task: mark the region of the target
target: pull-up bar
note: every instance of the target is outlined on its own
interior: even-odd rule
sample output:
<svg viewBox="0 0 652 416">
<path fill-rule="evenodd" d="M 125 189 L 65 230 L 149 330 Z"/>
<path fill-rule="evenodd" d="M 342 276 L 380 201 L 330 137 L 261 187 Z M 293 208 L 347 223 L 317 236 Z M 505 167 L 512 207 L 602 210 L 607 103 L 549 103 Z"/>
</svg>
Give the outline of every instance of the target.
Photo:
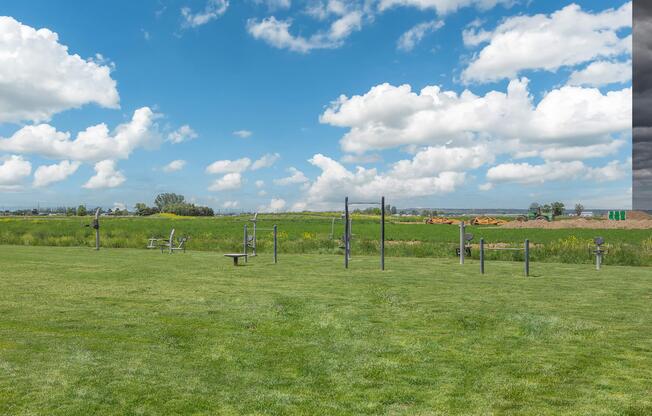
<svg viewBox="0 0 652 416">
<path fill-rule="evenodd" d="M 385 270 L 385 198 L 383 195 L 380 202 L 349 202 L 348 195 L 345 199 L 345 222 L 344 245 L 345 251 L 344 256 L 345 266 L 348 270 L 351 249 L 350 244 L 351 236 L 349 206 L 352 205 L 380 205 L 381 210 L 380 249 L 381 260 L 380 262 L 381 270 Z"/>
<path fill-rule="evenodd" d="M 382 205 L 382 201 L 381 203 L 377 202 L 350 202 L 347 204 L 352 205 Z"/>
<path fill-rule="evenodd" d="M 480 267 L 481 275 L 485 273 L 485 250 L 502 251 L 524 251 L 524 273 L 527 278 L 530 274 L 530 243 L 529 239 L 525 239 L 523 247 L 495 247 L 489 248 L 485 247 L 485 242 L 483 237 L 480 241 Z"/>
</svg>

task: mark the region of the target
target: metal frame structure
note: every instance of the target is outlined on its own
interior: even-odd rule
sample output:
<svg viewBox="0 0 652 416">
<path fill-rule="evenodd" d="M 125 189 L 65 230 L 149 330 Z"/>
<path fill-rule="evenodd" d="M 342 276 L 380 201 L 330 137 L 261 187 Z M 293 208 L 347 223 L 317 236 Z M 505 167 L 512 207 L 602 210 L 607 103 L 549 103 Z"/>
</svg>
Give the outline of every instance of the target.
<svg viewBox="0 0 652 416">
<path fill-rule="evenodd" d="M 527 278 L 530 274 L 530 243 L 529 239 L 525 239 L 523 247 L 509 247 L 489 248 L 485 248 L 484 238 L 481 238 L 480 243 L 480 270 L 481 274 L 485 274 L 485 250 L 500 251 L 524 251 L 524 273 Z"/>
<path fill-rule="evenodd" d="M 100 230 L 99 232 L 100 227 L 99 220 L 100 212 L 100 208 L 97 208 L 95 214 L 92 227 L 95 229 L 95 242 L 96 248 L 95 246 L 96 251 L 100 251 Z"/>
<path fill-rule="evenodd" d="M 330 236 L 330 240 L 334 240 L 334 235 L 335 223 L 338 219 L 338 218 L 337 217 L 333 217 L 331 223 L 331 229 Z M 344 219 L 344 214 L 341 214 L 340 218 L 339 219 L 342 220 Z"/>
<path fill-rule="evenodd" d="M 345 199 L 345 222 L 344 245 L 345 250 L 344 257 L 344 264 L 346 269 L 348 270 L 351 250 L 351 220 L 349 210 L 349 205 L 380 205 L 381 211 L 381 219 L 380 226 L 381 224 L 380 237 L 380 266 L 381 270 L 385 270 L 385 197 L 382 195 L 380 203 L 376 202 L 349 202 L 349 198 L 348 195 Z"/>
<path fill-rule="evenodd" d="M 253 233 L 254 233 L 251 240 L 252 244 L 253 254 L 250 256 L 256 256 L 255 252 L 256 250 L 256 230 L 265 231 L 273 231 L 273 261 L 275 265 L 278 261 L 278 237 L 277 226 L 275 223 L 272 228 L 256 228 L 256 214 L 253 219 L 254 223 Z M 250 246 L 249 242 L 248 227 L 245 223 L 244 227 L 243 250 L 245 261 L 248 262 L 248 249 Z"/>
<path fill-rule="evenodd" d="M 94 217 L 91 224 L 86 224 L 85 227 L 90 227 L 94 229 L 95 229 L 95 250 L 98 251 L 100 250 L 100 224 L 99 220 L 100 216 L 100 208 L 97 208 L 95 212 Z"/>
<path fill-rule="evenodd" d="M 253 235 L 251 240 L 252 242 L 251 244 L 252 252 L 251 256 L 254 257 L 257 255 L 256 252 L 256 241 L 257 221 L 257 217 L 258 213 L 256 211 L 253 218 L 249 220 L 253 223 Z"/>
<path fill-rule="evenodd" d="M 595 246 L 592 251 L 595 256 L 596 270 L 600 272 L 603 261 L 604 255 L 608 253 L 608 246 L 605 247 L 605 240 L 601 237 L 595 237 L 594 240 Z"/>
<path fill-rule="evenodd" d="M 464 221 L 460 221 L 460 245 L 456 253 L 460 258 L 460 264 L 464 264 L 464 262 L 467 252 L 468 252 L 470 256 L 470 245 L 465 244 L 473 239 L 473 234 L 467 233 L 465 232 L 466 228 Z"/>
</svg>

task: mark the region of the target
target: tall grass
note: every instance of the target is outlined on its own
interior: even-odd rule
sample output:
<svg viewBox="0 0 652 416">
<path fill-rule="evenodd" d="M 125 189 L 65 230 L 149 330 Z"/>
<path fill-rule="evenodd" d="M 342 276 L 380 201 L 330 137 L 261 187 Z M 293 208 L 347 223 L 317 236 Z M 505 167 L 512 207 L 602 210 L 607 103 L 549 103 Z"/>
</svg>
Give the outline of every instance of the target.
<svg viewBox="0 0 652 416">
<path fill-rule="evenodd" d="M 483 237 L 487 244 L 502 243 L 521 247 L 526 238 L 531 241 L 531 257 L 533 261 L 572 263 L 590 263 L 595 261 L 590 249 L 594 237 L 601 235 L 609 244 L 609 252 L 605 258 L 605 264 L 644 266 L 652 266 L 652 230 L 528 229 L 504 229 L 497 227 L 468 227 L 467 231 L 473 234 L 475 244 Z M 113 248 L 145 248 L 149 237 L 168 237 L 171 229 L 175 227 L 177 236 L 189 236 L 188 248 L 192 250 L 213 251 L 242 251 L 243 225 L 248 224 L 250 233 L 253 228 L 248 216 L 201 218 L 191 218 L 166 215 L 146 218 L 101 218 L 101 246 Z M 258 229 L 278 225 L 279 248 L 282 253 L 308 253 L 341 254 L 341 237 L 344 225 L 337 214 L 281 214 L 259 216 Z M 94 229 L 85 226 L 91 222 L 89 217 L 9 217 L 0 219 L 0 244 L 18 245 L 73 246 L 94 246 Z M 454 257 L 459 235 L 459 227 L 448 225 L 404 224 L 388 222 L 386 228 L 386 255 L 398 257 Z M 378 255 L 380 228 L 377 218 L 366 216 L 353 216 L 353 231 L 352 255 Z M 523 252 L 487 251 L 486 260 L 507 260 L 522 261 Z M 257 235 L 259 253 L 272 253 L 272 232 L 259 230 Z M 335 239 L 330 239 L 332 218 L 336 218 L 334 230 Z M 471 257 L 478 258 L 478 249 L 474 246 Z"/>
</svg>

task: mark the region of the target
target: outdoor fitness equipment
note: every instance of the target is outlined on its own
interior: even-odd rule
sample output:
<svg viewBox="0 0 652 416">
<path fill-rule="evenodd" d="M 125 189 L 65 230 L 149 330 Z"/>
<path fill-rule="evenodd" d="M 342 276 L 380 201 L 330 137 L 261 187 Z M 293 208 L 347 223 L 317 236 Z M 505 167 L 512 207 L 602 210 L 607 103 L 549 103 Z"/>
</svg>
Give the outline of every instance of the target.
<svg viewBox="0 0 652 416">
<path fill-rule="evenodd" d="M 250 256 L 254 257 L 257 255 L 256 252 L 256 241 L 257 221 L 257 217 L 258 213 L 257 212 L 253 215 L 255 216 L 250 220 L 253 224 L 253 235 L 248 237 L 249 238 L 248 247 L 252 249 L 252 253 Z"/>
<path fill-rule="evenodd" d="M 255 256 L 256 244 L 256 230 L 265 231 L 273 231 L 273 260 L 275 265 L 277 262 L 277 246 L 278 248 L 277 240 L 277 226 L 275 223 L 272 228 L 256 228 L 256 222 L 257 213 L 252 221 L 254 221 L 253 236 L 248 236 L 248 227 L 246 223 L 244 226 L 243 251 L 245 262 L 248 262 L 248 248 L 252 248 L 253 252 L 252 256 Z"/>
<path fill-rule="evenodd" d="M 604 254 L 608 253 L 608 247 L 604 246 L 605 242 L 602 237 L 595 237 L 594 240 L 595 246 L 592 251 L 595 256 L 596 266 L 596 270 L 601 270 L 601 266 L 603 261 Z"/>
<path fill-rule="evenodd" d="M 157 238 L 153 237 L 148 239 L 147 249 L 160 249 L 162 254 L 167 247 L 169 255 L 170 253 L 171 255 L 174 251 L 181 250 L 185 253 L 186 249 L 185 245 L 189 238 L 186 236 L 175 242 L 174 238 L 175 234 L 175 229 L 173 228 L 168 238 Z"/>
<path fill-rule="evenodd" d="M 335 222 L 338 218 L 337 217 L 333 217 L 332 220 L 331 225 L 330 240 L 333 240 L 334 238 L 334 232 Z M 344 218 L 344 214 L 341 214 L 340 220 L 343 220 Z"/>
<path fill-rule="evenodd" d="M 467 233 L 465 231 L 466 227 L 464 221 L 460 221 L 460 244 L 458 248 L 456 248 L 456 255 L 460 257 L 460 264 L 464 264 L 464 260 L 466 256 L 471 257 L 471 250 L 470 241 L 473 240 L 473 234 Z"/>
<path fill-rule="evenodd" d="M 98 251 L 100 250 L 100 230 L 99 232 L 100 227 L 99 220 L 100 212 L 100 208 L 96 208 L 95 214 L 91 224 L 87 224 L 86 227 L 91 227 L 96 230 L 95 231 L 95 250 Z"/>
<path fill-rule="evenodd" d="M 530 267 L 530 248 L 529 239 L 525 239 L 523 247 L 503 247 L 485 248 L 484 238 L 481 238 L 480 243 L 480 268 L 481 274 L 485 274 L 485 250 L 502 251 L 524 251 L 524 272 L 526 277 L 530 276 L 529 275 Z"/>
<path fill-rule="evenodd" d="M 345 268 L 348 269 L 351 250 L 350 242 L 351 238 L 351 232 L 349 208 L 350 205 L 380 205 L 381 212 L 380 231 L 380 264 L 381 270 L 385 270 L 385 198 L 383 195 L 380 202 L 349 202 L 349 198 L 348 195 L 345 199 L 345 222 L 344 245 L 345 252 L 344 254 Z"/>
</svg>

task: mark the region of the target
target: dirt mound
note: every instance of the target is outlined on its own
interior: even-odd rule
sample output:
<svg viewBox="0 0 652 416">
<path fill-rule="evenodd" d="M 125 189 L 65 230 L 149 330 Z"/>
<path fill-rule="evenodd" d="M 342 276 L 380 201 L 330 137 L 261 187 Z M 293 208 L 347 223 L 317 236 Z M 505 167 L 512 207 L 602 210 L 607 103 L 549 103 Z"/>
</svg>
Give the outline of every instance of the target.
<svg viewBox="0 0 652 416">
<path fill-rule="evenodd" d="M 652 220 L 652 215 L 642 211 L 629 211 L 627 214 L 627 218 L 631 220 Z"/>
<path fill-rule="evenodd" d="M 576 219 L 553 221 L 554 222 L 540 221 L 529 221 L 525 222 L 513 221 L 501 226 L 502 228 L 519 229 L 535 228 L 544 229 L 565 229 L 574 228 L 597 229 L 652 229 L 652 217 L 647 214 L 643 214 L 648 215 L 647 219 L 637 219 L 630 217 L 625 221 L 616 221 L 580 218 Z"/>
</svg>

